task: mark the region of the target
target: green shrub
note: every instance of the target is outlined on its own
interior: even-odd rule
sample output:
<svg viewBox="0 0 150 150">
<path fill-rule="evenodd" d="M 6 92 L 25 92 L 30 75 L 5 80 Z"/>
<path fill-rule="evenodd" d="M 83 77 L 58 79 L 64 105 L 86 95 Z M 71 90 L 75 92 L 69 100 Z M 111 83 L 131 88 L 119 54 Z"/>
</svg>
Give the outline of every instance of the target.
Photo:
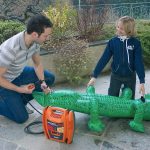
<svg viewBox="0 0 150 150">
<path fill-rule="evenodd" d="M 46 16 L 53 22 L 53 32 L 52 36 L 55 38 L 59 38 L 59 39 L 64 36 L 68 36 L 68 35 L 72 34 L 75 29 L 76 25 L 75 20 L 76 12 L 74 8 L 66 2 L 64 2 L 64 3 L 59 0 L 57 0 L 55 5 L 54 6 L 50 5 L 45 11 L 43 11 Z"/>
<path fill-rule="evenodd" d="M 0 21 L 0 44 L 12 36 L 16 34 L 25 29 L 25 26 L 19 22 L 15 21 Z"/>
<path fill-rule="evenodd" d="M 149 67 L 150 65 L 150 60 L 149 62 L 150 58 L 150 21 L 141 21 L 137 23 L 137 35 L 140 40 L 142 45 L 143 51 L 144 65 L 145 63 L 146 67 Z"/>
</svg>

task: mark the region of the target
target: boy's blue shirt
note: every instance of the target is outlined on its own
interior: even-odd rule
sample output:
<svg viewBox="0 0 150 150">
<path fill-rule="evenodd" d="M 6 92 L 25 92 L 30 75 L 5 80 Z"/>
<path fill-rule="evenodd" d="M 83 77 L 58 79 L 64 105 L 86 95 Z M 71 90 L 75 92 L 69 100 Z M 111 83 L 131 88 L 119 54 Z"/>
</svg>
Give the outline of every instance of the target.
<svg viewBox="0 0 150 150">
<path fill-rule="evenodd" d="M 96 78 L 101 72 L 105 66 L 111 58 L 112 56 L 112 61 L 111 68 L 113 73 L 118 75 L 122 77 L 128 77 L 135 72 L 136 72 L 139 78 L 140 82 L 141 83 L 145 83 L 145 72 L 143 63 L 142 52 L 141 44 L 139 40 L 137 38 L 133 37 L 127 38 L 129 39 L 122 40 L 118 37 L 115 37 L 110 40 L 109 41 L 102 56 L 98 62 L 93 72 L 92 76 Z"/>
</svg>

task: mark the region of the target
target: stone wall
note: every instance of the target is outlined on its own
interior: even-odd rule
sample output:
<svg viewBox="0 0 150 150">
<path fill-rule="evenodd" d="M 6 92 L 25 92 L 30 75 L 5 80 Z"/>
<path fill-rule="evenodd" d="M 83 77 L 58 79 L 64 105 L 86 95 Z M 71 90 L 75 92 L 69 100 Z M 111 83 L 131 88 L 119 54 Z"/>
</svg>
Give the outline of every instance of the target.
<svg viewBox="0 0 150 150">
<path fill-rule="evenodd" d="M 42 7 L 40 6 L 40 2 L 37 0 L 34 1 L 30 0 L 6 0 L 8 1 L 4 0 L 0 0 L 0 18 L 3 19 L 7 19 L 11 20 L 15 19 L 21 21 L 21 22 L 25 22 L 26 18 L 27 19 L 34 14 L 36 14 L 40 12 Z M 42 1 L 44 0 L 40 0 Z"/>
<path fill-rule="evenodd" d="M 86 76 L 91 74 L 97 63 L 99 59 L 102 55 L 106 46 L 106 44 L 101 45 L 93 46 L 87 48 L 86 50 L 86 54 L 89 59 L 87 66 L 88 69 L 84 72 L 81 72 L 82 76 Z M 56 79 L 55 83 L 65 82 L 63 81 L 65 81 L 64 76 L 63 78 L 61 74 L 57 71 L 55 63 L 56 62 L 55 59 L 59 59 L 58 58 L 57 54 L 53 53 L 53 54 L 42 55 L 41 57 L 42 63 L 45 69 L 46 69 L 52 72 L 56 75 Z M 106 71 L 110 70 L 110 68 L 111 60 L 105 67 L 102 72 L 108 72 Z M 28 65 L 32 66 L 33 64 L 31 60 L 28 64 Z"/>
<path fill-rule="evenodd" d="M 47 9 L 45 8 L 47 7 L 51 4 L 55 2 L 55 0 L 0 0 L 0 19 L 11 20 L 18 20 L 24 23 L 32 16 L 39 13 L 43 11 L 43 9 Z"/>
<path fill-rule="evenodd" d="M 44 10 L 50 5 L 54 4 L 57 0 L 0 0 L 0 19 L 9 20 L 18 20 L 24 23 L 32 16 L 40 13 Z M 69 2 L 69 3 L 73 0 L 62 0 L 62 2 Z"/>
</svg>

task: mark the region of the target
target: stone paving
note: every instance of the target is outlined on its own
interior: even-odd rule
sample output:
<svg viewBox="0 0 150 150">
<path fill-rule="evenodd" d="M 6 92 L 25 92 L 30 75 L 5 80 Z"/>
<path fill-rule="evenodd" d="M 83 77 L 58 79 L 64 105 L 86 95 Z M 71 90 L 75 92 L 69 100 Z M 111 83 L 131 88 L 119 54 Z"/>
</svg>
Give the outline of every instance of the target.
<svg viewBox="0 0 150 150">
<path fill-rule="evenodd" d="M 47 149 L 54 150 L 150 150 L 150 121 L 144 121 L 145 129 L 145 133 L 141 133 L 135 132 L 130 129 L 128 125 L 129 119 L 118 119 L 105 117 L 101 117 L 102 121 L 105 123 L 106 127 L 103 133 L 96 133 L 89 131 L 87 127 L 87 123 L 89 119 L 89 115 L 75 112 L 75 131 L 73 139 L 73 143 L 71 144 L 60 143 L 46 139 L 43 134 L 39 135 L 35 135 L 27 134 L 24 131 L 25 126 L 37 119 L 41 119 L 41 115 L 36 112 L 33 113 L 35 114 L 31 114 L 29 119 L 26 123 L 22 124 L 17 124 L 7 119 L 0 115 L 0 150 L 49 150 Z M 107 90 L 109 85 L 109 80 L 110 76 L 109 75 L 103 75 L 97 79 L 96 85 L 95 83 L 96 93 L 107 94 Z M 146 73 L 146 92 L 150 94 L 150 69 Z M 70 88 L 67 84 L 62 84 L 54 87 L 54 89 L 63 89 Z M 77 91 L 85 92 L 86 86 L 76 88 L 72 88 Z M 33 100 L 31 103 L 39 109 L 44 109 Z M 137 85 L 136 98 L 140 98 L 140 94 L 138 92 L 138 84 Z M 40 126 L 36 128 L 41 128 Z M 139 82 L 137 78 L 137 82 Z"/>
</svg>

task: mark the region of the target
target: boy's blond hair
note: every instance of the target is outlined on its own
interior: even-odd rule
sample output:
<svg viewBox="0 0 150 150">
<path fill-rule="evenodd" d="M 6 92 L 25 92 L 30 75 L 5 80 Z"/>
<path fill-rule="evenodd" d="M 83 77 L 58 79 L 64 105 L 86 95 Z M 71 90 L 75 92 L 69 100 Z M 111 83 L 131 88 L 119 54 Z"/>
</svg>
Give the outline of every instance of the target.
<svg viewBox="0 0 150 150">
<path fill-rule="evenodd" d="M 137 35 L 136 34 L 135 26 L 135 22 L 134 18 L 133 18 L 129 16 L 124 16 L 120 18 L 119 18 L 117 22 L 118 25 L 118 22 L 122 22 L 124 29 L 125 32 L 128 37 L 133 36 Z"/>
</svg>

